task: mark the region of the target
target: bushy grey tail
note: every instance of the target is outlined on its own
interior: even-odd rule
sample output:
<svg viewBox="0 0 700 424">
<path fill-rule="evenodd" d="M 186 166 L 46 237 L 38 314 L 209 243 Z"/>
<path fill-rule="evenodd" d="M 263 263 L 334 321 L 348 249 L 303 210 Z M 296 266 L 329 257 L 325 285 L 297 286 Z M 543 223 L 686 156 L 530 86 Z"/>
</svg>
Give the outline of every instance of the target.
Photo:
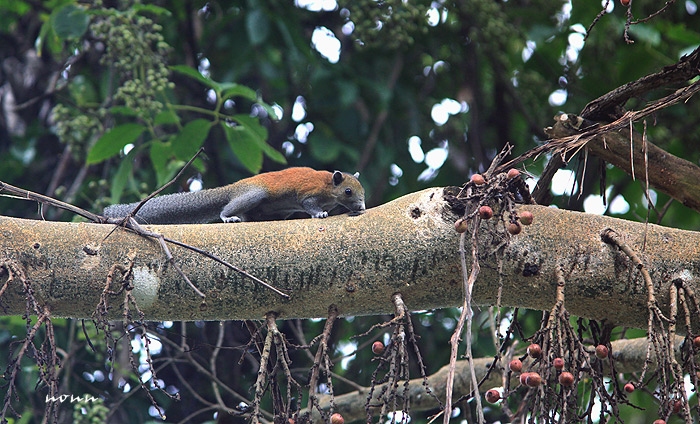
<svg viewBox="0 0 700 424">
<path fill-rule="evenodd" d="M 211 195 L 204 194 L 207 190 L 197 192 L 178 193 L 155 197 L 142 206 L 135 218 L 140 224 L 186 224 L 207 223 L 220 220 L 219 215 L 222 206 L 218 199 L 212 199 Z M 112 205 L 105 208 L 103 213 L 106 217 L 115 218 L 125 217 L 135 209 L 139 202 L 133 203 Z"/>
</svg>

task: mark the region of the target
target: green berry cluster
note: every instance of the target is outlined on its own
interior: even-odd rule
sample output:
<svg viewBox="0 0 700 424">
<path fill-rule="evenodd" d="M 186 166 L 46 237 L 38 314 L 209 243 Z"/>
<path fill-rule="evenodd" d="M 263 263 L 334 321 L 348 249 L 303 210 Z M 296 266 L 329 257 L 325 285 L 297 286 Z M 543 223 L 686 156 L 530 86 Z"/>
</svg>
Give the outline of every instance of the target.
<svg viewBox="0 0 700 424">
<path fill-rule="evenodd" d="M 163 104 L 158 99 L 166 88 L 172 88 L 173 84 L 168 79 L 167 57 L 171 47 L 165 42 L 161 32 L 163 28 L 148 17 L 137 14 L 132 7 L 122 11 L 106 8 L 91 26 L 93 36 L 104 43 L 105 49 L 100 61 L 104 65 L 113 69 L 120 80 L 120 84 L 115 93 L 114 100 L 128 107 L 141 117 L 153 117 L 162 110 Z"/>
<path fill-rule="evenodd" d="M 426 15 L 431 2 L 405 2 L 401 0 L 357 0 L 340 5 L 350 12 L 348 19 L 354 23 L 353 37 L 366 47 L 380 47 L 384 49 L 401 49 L 413 45 L 415 33 L 427 32 Z"/>
<path fill-rule="evenodd" d="M 68 144 L 73 155 L 78 158 L 84 158 L 89 148 L 95 140 L 98 137 L 105 131 L 102 122 L 106 116 L 107 111 L 103 108 L 96 108 L 85 111 L 59 103 L 52 108 L 51 119 L 53 123 L 53 131 L 61 142 Z"/>
<path fill-rule="evenodd" d="M 109 410 L 104 404 L 102 399 L 91 400 L 81 399 L 73 404 L 73 422 L 79 424 L 93 424 L 104 423 L 107 421 L 107 417 Z"/>
</svg>

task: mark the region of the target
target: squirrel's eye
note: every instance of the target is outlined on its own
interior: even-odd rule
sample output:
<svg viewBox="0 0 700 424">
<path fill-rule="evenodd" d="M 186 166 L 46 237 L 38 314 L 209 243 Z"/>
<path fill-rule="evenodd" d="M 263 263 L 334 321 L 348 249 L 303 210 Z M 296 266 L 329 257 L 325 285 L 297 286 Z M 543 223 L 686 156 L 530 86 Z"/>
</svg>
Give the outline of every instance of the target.
<svg viewBox="0 0 700 424">
<path fill-rule="evenodd" d="M 351 195 L 352 197 L 352 189 L 348 188 L 346 188 L 345 191 L 346 196 L 350 197 Z"/>
</svg>

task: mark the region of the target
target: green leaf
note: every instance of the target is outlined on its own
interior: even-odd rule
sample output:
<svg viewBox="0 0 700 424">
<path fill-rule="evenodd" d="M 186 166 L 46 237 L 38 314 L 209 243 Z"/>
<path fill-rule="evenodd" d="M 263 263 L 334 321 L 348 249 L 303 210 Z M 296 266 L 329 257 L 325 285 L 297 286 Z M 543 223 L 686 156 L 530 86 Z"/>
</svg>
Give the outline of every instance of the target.
<svg viewBox="0 0 700 424">
<path fill-rule="evenodd" d="M 180 121 L 179 116 L 173 110 L 164 110 L 157 114 L 154 120 L 154 125 L 178 124 Z"/>
<path fill-rule="evenodd" d="M 36 40 L 35 45 L 38 54 L 40 57 L 45 46 L 51 53 L 58 54 L 62 51 L 62 44 L 60 40 L 55 33 L 50 19 L 42 24 L 39 35 Z"/>
<path fill-rule="evenodd" d="M 221 91 L 221 96 L 224 101 L 229 98 L 238 96 L 246 98 L 253 101 L 258 101 L 258 96 L 256 91 L 246 86 L 234 83 L 220 83 Z"/>
<path fill-rule="evenodd" d="M 187 161 L 195 155 L 206 139 L 212 126 L 212 122 L 204 119 L 196 119 L 187 123 L 180 132 L 176 135 L 172 141 L 172 151 L 179 160 Z"/>
<path fill-rule="evenodd" d="M 262 168 L 263 156 L 263 152 L 259 145 L 257 136 L 250 130 L 242 126 L 232 126 L 225 122 L 221 122 L 221 126 L 225 133 L 229 145 L 236 156 L 247 170 L 255 174 L 259 173 Z"/>
<path fill-rule="evenodd" d="M 254 134 L 257 138 L 257 140 L 266 141 L 268 134 L 267 129 L 263 126 L 262 126 L 257 118 L 242 114 L 238 114 L 231 117 L 231 119 L 238 123 Z"/>
<path fill-rule="evenodd" d="M 221 92 L 221 84 L 208 78 L 203 75 L 198 71 L 190 66 L 182 65 L 177 65 L 169 67 L 171 70 L 194 79 L 200 82 L 208 87 L 215 89 L 217 92 Z"/>
<path fill-rule="evenodd" d="M 99 138 L 91 149 L 86 160 L 87 164 L 95 164 L 101 162 L 118 154 L 126 145 L 134 142 L 147 128 L 140 124 L 128 123 L 114 127 Z"/>
<path fill-rule="evenodd" d="M 150 159 L 156 173 L 157 186 L 159 187 L 165 184 L 170 178 L 170 173 L 167 165 L 171 156 L 171 148 L 170 143 L 162 142 L 158 140 L 154 140 L 150 145 Z"/>
<path fill-rule="evenodd" d="M 54 10 L 51 15 L 50 20 L 54 33 L 60 38 L 65 40 L 70 39 L 77 39 L 83 36 L 87 30 L 90 18 L 85 9 L 74 4 L 70 3 Z"/>
<path fill-rule="evenodd" d="M 146 12 L 151 13 L 158 16 L 168 16 L 168 17 L 172 16 L 172 12 L 169 10 L 162 7 L 150 4 L 135 4 L 130 7 L 134 10 L 138 12 Z"/>
<path fill-rule="evenodd" d="M 267 142 L 268 132 L 266 128 L 260 124 L 259 119 L 246 115 L 236 115 L 232 117 L 232 119 L 243 126 L 243 130 L 249 130 L 252 134 L 250 140 L 255 143 L 264 154 L 271 159 L 276 162 L 283 164 L 287 163 L 286 159 L 283 154 L 276 150 L 270 145 Z"/>
<path fill-rule="evenodd" d="M 262 149 L 265 155 L 272 160 L 278 163 L 283 164 L 287 164 L 286 157 L 280 152 L 267 143 L 264 143 Z"/>
</svg>

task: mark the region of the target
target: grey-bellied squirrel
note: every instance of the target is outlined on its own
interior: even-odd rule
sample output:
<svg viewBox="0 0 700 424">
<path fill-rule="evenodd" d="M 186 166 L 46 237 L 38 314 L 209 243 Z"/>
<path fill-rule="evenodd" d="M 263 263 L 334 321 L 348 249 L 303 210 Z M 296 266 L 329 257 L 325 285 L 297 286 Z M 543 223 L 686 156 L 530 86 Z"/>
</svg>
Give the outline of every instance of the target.
<svg viewBox="0 0 700 424">
<path fill-rule="evenodd" d="M 341 206 L 353 213 L 360 213 L 365 210 L 364 189 L 358 179 L 359 174 L 350 174 L 337 171 L 319 171 L 304 167 L 294 167 L 283 170 L 259 174 L 225 186 L 193 192 L 177 193 L 155 197 L 147 202 L 138 212 L 135 218 L 139 223 L 154 224 L 185 224 L 208 223 L 218 220 L 225 222 L 262 221 L 285 219 L 298 212 L 306 213 L 314 218 L 326 218 L 330 210 Z M 110 205 L 103 211 L 106 217 L 118 218 L 127 216 L 139 203 Z"/>
</svg>

